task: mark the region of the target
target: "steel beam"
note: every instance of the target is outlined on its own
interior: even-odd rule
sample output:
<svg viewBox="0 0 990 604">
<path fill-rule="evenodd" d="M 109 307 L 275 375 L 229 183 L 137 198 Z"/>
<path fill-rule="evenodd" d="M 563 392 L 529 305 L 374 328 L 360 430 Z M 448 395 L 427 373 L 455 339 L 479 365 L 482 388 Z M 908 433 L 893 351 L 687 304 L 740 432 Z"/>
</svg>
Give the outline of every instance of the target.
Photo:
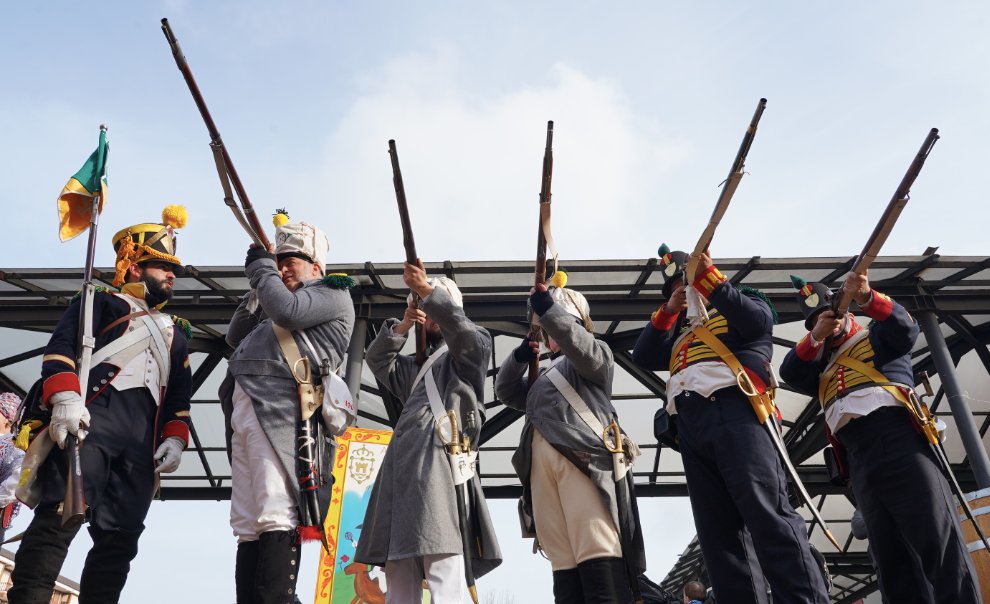
<svg viewBox="0 0 990 604">
<path fill-rule="evenodd" d="M 345 381 L 350 391 L 355 407 L 359 405 L 359 395 L 361 383 L 361 377 L 364 361 L 368 324 L 368 319 L 358 317 L 355 321 L 347 353 L 347 361 L 345 371 Z"/>
</svg>

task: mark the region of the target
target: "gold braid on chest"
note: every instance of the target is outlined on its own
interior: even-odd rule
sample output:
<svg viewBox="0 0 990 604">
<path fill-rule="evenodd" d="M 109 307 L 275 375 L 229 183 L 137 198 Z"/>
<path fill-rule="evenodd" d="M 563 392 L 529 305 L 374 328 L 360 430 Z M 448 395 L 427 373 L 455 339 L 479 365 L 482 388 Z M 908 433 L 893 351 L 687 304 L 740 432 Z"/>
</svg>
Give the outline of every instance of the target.
<svg viewBox="0 0 990 604">
<path fill-rule="evenodd" d="M 871 378 L 856 370 L 841 365 L 829 378 L 825 390 L 824 401 L 830 401 L 848 388 L 873 381 Z M 851 347 L 848 353 L 849 358 L 863 363 L 874 368 L 874 359 L 875 354 L 868 336 L 864 337 Z"/>
<path fill-rule="evenodd" d="M 671 374 L 697 363 L 706 361 L 721 360 L 719 356 L 706 344 L 692 333 L 675 343 L 675 347 L 672 351 L 669 363 L 669 370 Z M 728 326 L 727 319 L 716 312 L 711 315 L 706 326 L 711 333 L 717 336 L 728 332 Z M 690 330 L 691 326 L 687 325 L 681 330 L 682 334 Z"/>
</svg>

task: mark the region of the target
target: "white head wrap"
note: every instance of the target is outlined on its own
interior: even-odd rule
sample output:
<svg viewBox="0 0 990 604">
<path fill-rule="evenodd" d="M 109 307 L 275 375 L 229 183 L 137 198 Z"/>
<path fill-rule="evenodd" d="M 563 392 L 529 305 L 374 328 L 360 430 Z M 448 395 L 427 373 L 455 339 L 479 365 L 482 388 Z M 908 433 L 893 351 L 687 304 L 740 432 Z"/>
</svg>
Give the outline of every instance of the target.
<svg viewBox="0 0 990 604">
<path fill-rule="evenodd" d="M 555 302 L 563 307 L 565 311 L 574 316 L 582 321 L 586 329 L 590 332 L 594 332 L 594 324 L 591 319 L 590 314 L 590 307 L 585 297 L 580 293 L 572 289 L 555 287 L 550 289 L 551 296 Z"/>
<path fill-rule="evenodd" d="M 326 259 L 329 248 L 328 238 L 318 227 L 306 222 L 286 224 L 276 227 L 275 250 L 276 255 L 291 253 L 298 253 L 312 259 L 319 267 L 320 273 L 324 273 Z"/>
<path fill-rule="evenodd" d="M 455 281 L 446 277 L 436 277 L 434 278 L 428 278 L 427 283 L 434 288 L 441 287 L 447 291 L 456 306 L 463 308 L 463 297 Z M 411 292 L 407 298 L 408 302 L 412 300 L 412 295 Z"/>
</svg>

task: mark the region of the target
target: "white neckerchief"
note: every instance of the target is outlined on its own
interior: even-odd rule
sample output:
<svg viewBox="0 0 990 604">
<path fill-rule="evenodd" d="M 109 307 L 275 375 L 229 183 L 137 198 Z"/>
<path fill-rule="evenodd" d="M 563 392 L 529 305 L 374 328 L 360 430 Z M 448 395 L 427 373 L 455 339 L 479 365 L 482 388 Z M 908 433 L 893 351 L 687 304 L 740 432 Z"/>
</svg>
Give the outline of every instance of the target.
<svg viewBox="0 0 990 604">
<path fill-rule="evenodd" d="M 692 285 L 686 287 L 687 313 L 687 318 L 691 327 L 702 325 L 709 320 L 709 315 L 707 311 L 704 298 L 698 290 Z"/>
</svg>

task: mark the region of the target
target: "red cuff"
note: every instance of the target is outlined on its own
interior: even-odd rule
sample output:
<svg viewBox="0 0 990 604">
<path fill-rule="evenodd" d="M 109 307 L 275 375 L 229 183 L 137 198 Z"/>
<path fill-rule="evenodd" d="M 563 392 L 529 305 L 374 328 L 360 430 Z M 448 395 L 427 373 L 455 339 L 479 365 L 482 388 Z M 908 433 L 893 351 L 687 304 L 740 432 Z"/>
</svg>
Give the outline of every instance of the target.
<svg viewBox="0 0 990 604">
<path fill-rule="evenodd" d="M 45 406 L 50 408 L 48 401 L 50 396 L 56 392 L 69 391 L 73 391 L 80 394 L 80 386 L 78 376 L 74 373 L 68 372 L 64 372 L 53 375 L 44 382 L 43 391 L 43 402 Z"/>
<path fill-rule="evenodd" d="M 811 342 L 811 334 L 807 333 L 803 339 L 799 341 L 795 348 L 795 352 L 801 361 L 811 361 L 816 358 L 821 347 L 821 342 L 818 346 L 814 346 Z"/>
<path fill-rule="evenodd" d="M 188 447 L 189 437 L 189 427 L 184 421 L 174 420 L 167 423 L 164 427 L 161 440 L 164 441 L 166 438 L 174 436 L 181 438 L 185 443 L 184 449 Z"/>
<path fill-rule="evenodd" d="M 696 277 L 692 285 L 700 292 L 706 300 L 714 290 L 728 279 L 713 265 L 707 269 Z"/>
<path fill-rule="evenodd" d="M 872 302 L 866 307 L 861 309 L 866 315 L 878 321 L 882 321 L 887 319 L 891 315 L 893 307 L 893 301 L 888 297 L 872 289 Z"/>
<path fill-rule="evenodd" d="M 666 304 L 664 304 L 657 312 L 656 311 L 651 319 L 652 326 L 661 331 L 666 331 L 670 329 L 676 321 L 678 313 L 669 313 L 665 310 Z"/>
</svg>

